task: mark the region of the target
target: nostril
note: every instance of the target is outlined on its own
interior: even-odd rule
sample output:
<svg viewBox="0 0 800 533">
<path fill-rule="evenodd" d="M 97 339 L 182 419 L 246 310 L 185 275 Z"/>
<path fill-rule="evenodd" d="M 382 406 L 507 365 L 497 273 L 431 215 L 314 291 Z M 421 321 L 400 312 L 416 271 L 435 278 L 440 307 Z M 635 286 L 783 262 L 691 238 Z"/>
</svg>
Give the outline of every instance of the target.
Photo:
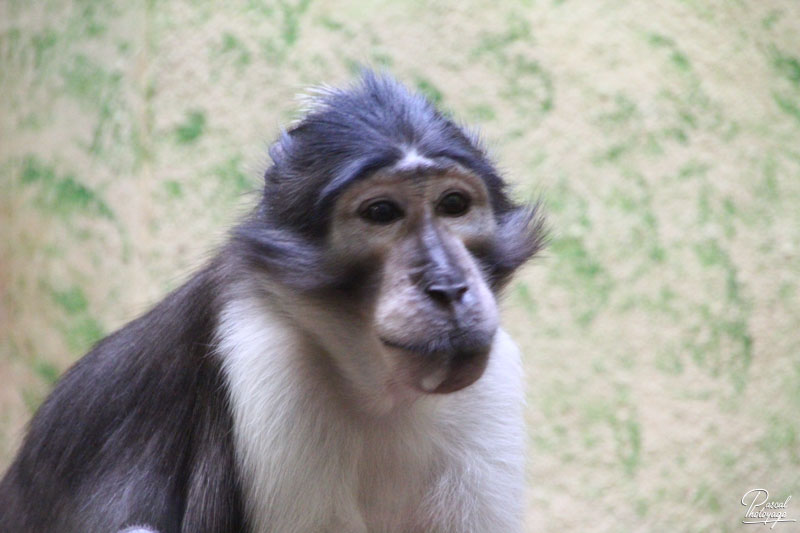
<svg viewBox="0 0 800 533">
<path fill-rule="evenodd" d="M 447 304 L 460 301 L 468 289 L 467 284 L 431 284 L 424 290 L 431 298 L 440 303 Z"/>
</svg>

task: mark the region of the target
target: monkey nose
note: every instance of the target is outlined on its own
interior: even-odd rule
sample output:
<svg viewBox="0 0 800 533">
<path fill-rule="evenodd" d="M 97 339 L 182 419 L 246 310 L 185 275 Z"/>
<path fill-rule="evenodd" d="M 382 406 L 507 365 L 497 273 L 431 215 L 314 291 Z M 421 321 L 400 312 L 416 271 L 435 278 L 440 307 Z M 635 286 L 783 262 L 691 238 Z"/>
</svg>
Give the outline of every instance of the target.
<svg viewBox="0 0 800 533">
<path fill-rule="evenodd" d="M 425 289 L 426 294 L 435 301 L 443 304 L 447 304 L 459 302 L 468 289 L 468 286 L 464 283 L 434 283 L 427 286 Z"/>
</svg>

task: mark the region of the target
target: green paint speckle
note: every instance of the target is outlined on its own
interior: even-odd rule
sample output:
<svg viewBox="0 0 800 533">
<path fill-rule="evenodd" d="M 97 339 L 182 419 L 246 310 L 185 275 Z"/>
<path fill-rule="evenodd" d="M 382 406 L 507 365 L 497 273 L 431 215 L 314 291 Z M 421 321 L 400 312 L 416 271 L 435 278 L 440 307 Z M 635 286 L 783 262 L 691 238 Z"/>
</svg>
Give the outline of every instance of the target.
<svg viewBox="0 0 800 533">
<path fill-rule="evenodd" d="M 534 315 L 537 310 L 537 304 L 531 293 L 527 284 L 521 281 L 514 283 L 514 293 L 518 302 L 529 314 Z"/>
<path fill-rule="evenodd" d="M 720 511 L 721 507 L 720 501 L 716 493 L 707 482 L 701 482 L 695 492 L 693 499 L 693 503 L 716 513 Z"/>
<path fill-rule="evenodd" d="M 301 17 L 309 7 L 311 0 L 300 0 L 293 2 L 286 0 L 278 0 L 278 4 L 282 17 L 282 25 L 281 36 L 286 47 L 290 47 L 294 45 L 299 38 Z"/>
<path fill-rule="evenodd" d="M 615 439 L 617 456 L 626 474 L 633 475 L 639 466 L 641 459 L 641 426 L 638 420 L 634 419 L 619 419 L 615 416 L 611 420 L 611 424 Z"/>
<path fill-rule="evenodd" d="M 800 123 L 800 104 L 797 99 L 783 96 L 777 93 L 773 93 L 773 98 L 779 109 Z"/>
<path fill-rule="evenodd" d="M 470 120 L 478 122 L 487 122 L 495 119 L 496 115 L 495 110 L 487 103 L 483 103 L 481 104 L 473 105 L 467 109 L 467 114 Z"/>
<path fill-rule="evenodd" d="M 99 322 L 91 316 L 84 315 L 69 321 L 64 330 L 64 337 L 70 350 L 74 353 L 83 353 L 93 346 L 94 344 L 105 336 L 105 331 Z"/>
<path fill-rule="evenodd" d="M 79 99 L 86 105 L 94 106 L 99 103 L 107 101 L 111 93 L 116 93 L 122 80 L 122 74 L 117 71 L 110 71 L 90 57 L 81 54 L 76 56 L 70 65 L 62 71 L 62 76 L 67 93 Z"/>
<path fill-rule="evenodd" d="M 520 111 L 537 120 L 543 115 L 552 110 L 554 103 L 554 89 L 550 73 L 538 62 L 517 54 L 510 63 L 510 68 L 507 74 L 507 88 L 501 93 L 503 97 L 512 101 Z"/>
<path fill-rule="evenodd" d="M 170 198 L 178 198 L 182 197 L 183 193 L 182 187 L 180 183 L 176 181 L 172 180 L 168 180 L 163 183 L 164 189 Z"/>
<path fill-rule="evenodd" d="M 687 56 L 683 53 L 679 51 L 675 51 L 670 55 L 670 59 L 675 66 L 680 70 L 687 71 L 691 68 L 689 60 Z"/>
<path fill-rule="evenodd" d="M 56 177 L 54 169 L 41 163 L 39 160 L 33 157 L 29 157 L 25 160 L 20 177 L 23 184 L 31 184 L 39 182 L 48 184 L 56 181 Z"/>
<path fill-rule="evenodd" d="M 57 34 L 52 29 L 48 28 L 37 34 L 36 34 L 31 37 L 31 43 L 34 50 L 35 64 L 39 69 L 45 64 L 45 58 L 49 56 L 53 51 L 57 42 Z"/>
<path fill-rule="evenodd" d="M 494 55 L 500 55 L 504 53 L 506 48 L 516 42 L 528 40 L 531 36 L 531 31 L 529 22 L 524 17 L 514 16 L 510 16 L 507 21 L 507 25 L 504 31 L 493 33 L 488 33 L 482 37 L 476 46 L 472 49 L 472 55 L 477 57 L 485 54 Z"/>
<path fill-rule="evenodd" d="M 317 22 L 322 26 L 330 30 L 335 31 L 340 31 L 344 29 L 344 24 L 328 16 L 322 16 L 317 18 Z"/>
<path fill-rule="evenodd" d="M 239 194 L 253 190 L 255 185 L 249 176 L 242 170 L 243 160 L 242 155 L 235 155 L 213 168 L 213 175 L 218 179 L 220 184 L 235 194 Z"/>
<path fill-rule="evenodd" d="M 603 127 L 618 126 L 628 124 L 633 119 L 639 116 L 639 111 L 635 102 L 629 96 L 619 93 L 614 96 L 613 104 L 614 104 L 613 110 L 600 114 L 598 118 L 598 123 Z"/>
<path fill-rule="evenodd" d="M 442 92 L 429 80 L 421 76 L 417 76 L 415 80 L 415 85 L 418 91 L 422 93 L 425 97 L 435 105 L 439 106 L 443 103 L 444 97 Z"/>
<path fill-rule="evenodd" d="M 29 156 L 24 161 L 19 180 L 24 184 L 38 186 L 39 193 L 36 198 L 39 205 L 50 212 L 65 215 L 72 215 L 76 213 L 91 213 L 105 218 L 114 219 L 113 213 L 109 207 L 96 191 L 79 181 L 75 176 L 68 174 L 58 176 L 53 167 L 45 164 L 33 156 Z"/>
<path fill-rule="evenodd" d="M 647 39 L 650 44 L 655 47 L 674 47 L 674 42 L 672 39 L 661 34 L 653 33 L 647 34 Z"/>
<path fill-rule="evenodd" d="M 38 388 L 26 387 L 22 391 L 22 395 L 23 401 L 29 413 L 32 414 L 36 412 L 44 398 L 46 393 Z"/>
<path fill-rule="evenodd" d="M 576 237 L 561 237 L 553 240 L 547 249 L 557 258 L 557 264 L 554 276 L 556 282 L 570 287 L 576 291 L 573 306 L 576 313 L 576 321 L 580 326 L 585 327 L 591 323 L 596 315 L 606 304 L 613 285 L 610 276 L 602 264 L 589 253 L 581 239 Z"/>
<path fill-rule="evenodd" d="M 669 50 L 669 54 L 668 58 L 670 63 L 680 72 L 687 73 L 691 70 L 691 64 L 687 55 L 681 50 L 673 39 L 664 35 L 655 33 L 651 33 L 646 36 L 646 39 L 651 46 L 655 48 L 660 48 Z"/>
<path fill-rule="evenodd" d="M 670 347 L 663 347 L 657 352 L 655 360 L 655 367 L 660 371 L 670 375 L 680 375 L 684 370 L 684 366 L 680 356 L 674 348 Z"/>
<path fill-rule="evenodd" d="M 780 75 L 792 83 L 796 88 L 800 89 L 800 60 L 797 58 L 784 53 L 774 47 L 771 49 L 771 57 L 773 66 Z"/>
<path fill-rule="evenodd" d="M 55 365 L 48 361 L 41 359 L 36 359 L 33 364 L 34 372 L 43 380 L 46 385 L 51 386 L 55 384 L 60 374 L 59 370 Z"/>
<path fill-rule="evenodd" d="M 240 69 L 247 66 L 251 63 L 251 53 L 245 44 L 234 34 L 227 32 L 222 36 L 222 41 L 218 48 L 219 55 L 231 58 L 235 66 Z"/>
<path fill-rule="evenodd" d="M 175 128 L 176 137 L 179 143 L 184 144 L 189 144 L 195 142 L 204 132 L 206 125 L 206 117 L 204 112 L 200 110 L 191 110 L 186 112 L 184 121 Z"/>
<path fill-rule="evenodd" d="M 78 286 L 74 286 L 64 290 L 52 290 L 52 297 L 56 304 L 57 304 L 69 314 L 73 314 L 86 311 L 88 307 L 88 301 L 82 289 Z"/>
</svg>

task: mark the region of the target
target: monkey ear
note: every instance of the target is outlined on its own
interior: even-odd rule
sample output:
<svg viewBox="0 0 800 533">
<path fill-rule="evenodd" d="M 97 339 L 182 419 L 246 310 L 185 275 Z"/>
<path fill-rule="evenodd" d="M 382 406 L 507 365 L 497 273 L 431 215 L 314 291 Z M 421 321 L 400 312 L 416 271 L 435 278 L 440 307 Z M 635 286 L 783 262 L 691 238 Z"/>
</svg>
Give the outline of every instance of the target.
<svg viewBox="0 0 800 533">
<path fill-rule="evenodd" d="M 282 128 L 278 139 L 269 147 L 268 151 L 272 164 L 265 175 L 265 179 L 269 179 L 270 175 L 276 175 L 275 169 L 283 169 L 288 166 L 288 161 L 292 151 L 294 141 L 289 132 Z"/>
<path fill-rule="evenodd" d="M 326 253 L 323 245 L 315 240 L 286 228 L 276 228 L 268 226 L 263 222 L 249 221 L 234 229 L 232 236 L 231 245 L 237 248 L 234 253 L 245 260 L 249 267 L 261 270 L 276 281 L 295 290 L 306 292 L 336 289 L 355 291 L 359 283 L 366 277 L 362 267 L 333 259 Z"/>
<path fill-rule="evenodd" d="M 513 208 L 499 217 L 497 231 L 494 244 L 488 258 L 491 284 L 496 289 L 502 288 L 516 269 L 521 266 L 545 246 L 548 233 L 540 203 L 533 204 Z"/>
<path fill-rule="evenodd" d="M 324 267 L 325 263 L 322 250 L 310 242 L 308 238 L 304 238 L 287 229 L 272 228 L 262 223 L 245 223 L 234 229 L 232 237 L 232 245 L 238 248 L 237 253 L 246 260 L 249 266 L 263 270 L 278 282 L 299 290 L 311 290 L 331 283 L 329 270 Z"/>
</svg>

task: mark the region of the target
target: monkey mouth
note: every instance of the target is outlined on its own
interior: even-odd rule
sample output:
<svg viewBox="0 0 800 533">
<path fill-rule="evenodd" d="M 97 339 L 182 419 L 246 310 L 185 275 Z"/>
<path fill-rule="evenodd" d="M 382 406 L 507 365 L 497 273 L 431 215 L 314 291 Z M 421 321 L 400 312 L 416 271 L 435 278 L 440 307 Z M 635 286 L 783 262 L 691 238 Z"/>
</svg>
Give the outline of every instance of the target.
<svg viewBox="0 0 800 533">
<path fill-rule="evenodd" d="M 446 337 L 442 339 L 436 339 L 422 343 L 408 343 L 380 337 L 381 342 L 386 346 L 412 355 L 412 365 L 411 379 L 413 387 L 424 393 L 443 394 L 458 391 L 472 384 L 480 378 L 487 365 L 493 335 L 471 335 L 465 336 Z"/>
<path fill-rule="evenodd" d="M 405 341 L 394 339 L 384 336 L 379 336 L 380 341 L 385 345 L 392 348 L 423 355 L 450 354 L 464 352 L 475 352 L 488 351 L 491 346 L 495 331 L 472 331 L 459 328 L 442 335 L 432 337 L 423 341 Z"/>
<path fill-rule="evenodd" d="M 382 343 L 387 346 L 393 348 L 423 355 L 429 355 L 442 352 L 442 349 L 431 343 L 418 343 L 420 344 L 402 342 L 389 339 L 383 337 L 379 337 Z"/>
</svg>

